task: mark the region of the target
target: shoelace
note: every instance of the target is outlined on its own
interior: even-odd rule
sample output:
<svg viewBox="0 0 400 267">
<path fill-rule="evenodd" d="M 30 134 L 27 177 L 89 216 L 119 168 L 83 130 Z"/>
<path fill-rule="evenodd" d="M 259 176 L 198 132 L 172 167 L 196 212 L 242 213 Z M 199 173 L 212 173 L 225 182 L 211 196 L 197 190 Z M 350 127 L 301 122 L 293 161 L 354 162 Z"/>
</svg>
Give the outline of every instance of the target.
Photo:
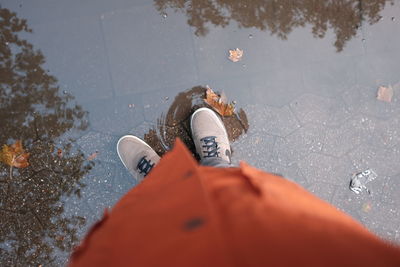
<svg viewBox="0 0 400 267">
<path fill-rule="evenodd" d="M 146 157 L 147 156 L 145 156 L 141 158 L 137 165 L 137 169 L 138 169 L 140 174 L 143 174 L 143 172 L 145 176 L 149 173 L 152 168 L 154 167 L 155 163 L 151 164 L 151 160 L 147 160 Z"/>
<path fill-rule="evenodd" d="M 201 146 L 206 149 L 202 152 L 206 154 L 205 155 L 204 157 L 219 157 L 219 153 L 218 151 L 219 149 L 218 144 L 216 141 L 216 136 L 208 136 L 201 139 L 199 140 L 202 142 L 204 142 L 205 143 Z"/>
</svg>

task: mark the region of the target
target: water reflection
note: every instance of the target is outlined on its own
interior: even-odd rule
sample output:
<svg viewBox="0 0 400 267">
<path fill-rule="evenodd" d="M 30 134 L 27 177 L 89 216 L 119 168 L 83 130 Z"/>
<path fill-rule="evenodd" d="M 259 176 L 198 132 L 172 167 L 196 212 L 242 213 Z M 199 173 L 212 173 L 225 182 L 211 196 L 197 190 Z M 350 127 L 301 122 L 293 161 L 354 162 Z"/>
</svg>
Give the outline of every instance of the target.
<svg viewBox="0 0 400 267">
<path fill-rule="evenodd" d="M 226 0 L 153 0 L 158 11 L 165 12 L 167 8 L 172 8 L 178 11 L 185 13 L 188 19 L 188 24 L 195 28 L 196 35 L 203 36 L 207 34 L 208 30 L 206 24 L 211 23 L 214 25 L 223 27 L 227 25 L 232 21 L 236 21 L 240 27 L 249 28 L 253 27 L 260 30 L 267 30 L 276 35 L 282 39 L 287 39 L 288 34 L 296 27 L 312 26 L 312 34 L 318 38 L 323 38 L 330 27 L 336 35 L 336 40 L 334 45 L 338 51 L 342 51 L 346 44 L 346 42 L 356 35 L 358 29 L 364 21 L 372 25 L 381 19 L 379 14 L 387 2 L 393 3 L 393 0 L 343 0 L 331 1 L 299 0 L 252 0 L 248 1 Z"/>
<path fill-rule="evenodd" d="M 197 86 L 178 94 L 169 108 L 165 116 L 163 113 L 157 121 L 157 127 L 149 130 L 144 137 L 145 141 L 160 155 L 171 149 L 176 138 L 179 137 L 186 145 L 193 154 L 196 155 L 193 141 L 191 137 L 190 126 L 190 116 L 198 108 L 207 106 L 203 100 L 205 97 L 206 87 Z M 228 133 L 229 140 L 233 142 L 248 130 L 249 126 L 245 110 L 241 109 L 232 116 L 222 118 Z"/>
<path fill-rule="evenodd" d="M 80 179 L 91 169 L 91 163 L 87 163 L 81 152 L 73 147 L 71 138 L 67 141 L 60 137 L 68 131 L 81 131 L 87 128 L 86 113 L 79 105 L 75 105 L 73 96 L 59 92 L 56 78 L 50 75 L 43 67 L 45 59 L 41 52 L 35 49 L 28 41 L 21 39 L 19 35 L 31 32 L 26 21 L 7 9 L 0 9 L 0 145 L 12 143 L 20 139 L 30 154 L 30 166 L 22 169 L 13 168 L 11 176 L 7 165 L 0 163 L 0 260 L 2 266 L 32 266 L 47 265 L 56 261 L 55 251 L 70 251 L 77 241 L 77 228 L 85 223 L 85 219 L 79 216 L 66 217 L 63 213 L 63 204 L 60 200 L 61 197 L 73 194 L 79 195 L 81 186 Z"/>
</svg>

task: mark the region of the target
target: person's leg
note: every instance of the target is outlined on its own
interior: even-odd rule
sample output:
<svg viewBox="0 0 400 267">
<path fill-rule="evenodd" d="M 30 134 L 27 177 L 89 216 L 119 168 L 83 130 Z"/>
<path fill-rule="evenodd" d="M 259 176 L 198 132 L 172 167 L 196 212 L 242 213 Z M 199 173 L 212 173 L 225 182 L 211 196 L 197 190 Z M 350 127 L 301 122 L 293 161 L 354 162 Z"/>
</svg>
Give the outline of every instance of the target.
<svg viewBox="0 0 400 267">
<path fill-rule="evenodd" d="M 220 168 L 229 167 L 233 167 L 230 163 L 222 159 L 218 158 L 205 158 L 200 161 L 200 164 L 204 166 L 218 167 Z"/>
<path fill-rule="evenodd" d="M 148 174 L 155 165 L 159 162 L 160 158 L 157 154 L 149 145 L 139 138 L 135 136 L 129 135 L 125 135 L 118 140 L 117 147 L 117 152 L 121 160 L 124 165 L 135 178 L 140 181 Z"/>
<path fill-rule="evenodd" d="M 199 154 L 201 160 L 200 163 L 205 166 L 222 167 L 231 167 L 231 151 L 227 133 L 223 123 L 216 113 L 210 109 L 206 108 L 200 108 L 194 112 L 191 118 L 191 130 L 197 153 Z"/>
</svg>

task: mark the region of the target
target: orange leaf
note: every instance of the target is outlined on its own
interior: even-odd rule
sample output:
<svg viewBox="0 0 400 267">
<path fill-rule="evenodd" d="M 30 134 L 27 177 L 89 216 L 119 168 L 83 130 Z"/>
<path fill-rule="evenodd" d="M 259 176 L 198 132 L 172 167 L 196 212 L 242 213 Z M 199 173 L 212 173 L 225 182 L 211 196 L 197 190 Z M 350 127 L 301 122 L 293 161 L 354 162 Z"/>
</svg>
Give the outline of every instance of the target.
<svg viewBox="0 0 400 267">
<path fill-rule="evenodd" d="M 386 87 L 384 86 L 380 86 L 377 93 L 377 99 L 381 101 L 390 102 L 392 101 L 393 93 L 393 88 L 390 86 Z"/>
<path fill-rule="evenodd" d="M 28 166 L 29 166 L 28 157 L 29 159 L 29 153 L 26 153 L 22 146 L 22 142 L 18 139 L 14 144 L 10 145 L 3 145 L 3 146 L 0 152 L 0 161 L 1 161 L 8 165 L 19 168 L 24 168 Z"/>
<path fill-rule="evenodd" d="M 229 104 L 224 102 L 221 98 L 221 96 L 215 93 L 211 88 L 207 88 L 206 93 L 206 98 L 203 100 L 222 116 L 232 116 L 234 112 L 234 105 L 233 103 Z"/>
<path fill-rule="evenodd" d="M 91 161 L 93 160 L 97 157 L 98 153 L 97 151 L 93 153 L 89 156 L 88 155 L 88 160 Z"/>
<path fill-rule="evenodd" d="M 63 157 L 63 153 L 62 149 L 59 148 L 57 151 L 57 154 L 59 158 L 62 158 Z"/>
<path fill-rule="evenodd" d="M 236 62 L 240 61 L 243 55 L 243 50 L 241 50 L 238 48 L 234 49 L 236 50 L 229 50 L 229 59 L 234 62 Z"/>
</svg>

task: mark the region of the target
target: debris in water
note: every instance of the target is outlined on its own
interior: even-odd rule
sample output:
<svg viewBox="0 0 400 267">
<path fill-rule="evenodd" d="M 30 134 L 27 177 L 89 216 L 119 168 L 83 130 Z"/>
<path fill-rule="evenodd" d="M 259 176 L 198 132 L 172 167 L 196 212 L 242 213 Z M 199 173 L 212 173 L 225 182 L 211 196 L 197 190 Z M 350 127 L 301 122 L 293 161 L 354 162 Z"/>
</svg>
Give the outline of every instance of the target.
<svg viewBox="0 0 400 267">
<path fill-rule="evenodd" d="M 371 192 L 367 189 L 366 184 L 374 180 L 377 176 L 377 175 L 373 170 L 369 169 L 368 169 L 364 171 L 353 175 L 353 176 L 350 183 L 350 190 L 351 190 L 357 194 L 360 194 L 365 188 L 368 193 L 370 193 Z"/>
<path fill-rule="evenodd" d="M 57 151 L 57 155 L 60 159 L 61 158 L 63 157 L 63 153 L 62 149 L 59 148 Z"/>
<path fill-rule="evenodd" d="M 2 149 L 0 151 L 0 161 L 10 166 L 18 168 L 24 168 L 29 166 L 29 162 L 28 161 L 30 154 L 25 152 L 25 151 L 22 146 L 22 142 L 18 139 L 14 144 L 10 145 L 3 145 Z"/>
<path fill-rule="evenodd" d="M 243 50 L 241 50 L 238 48 L 235 49 L 237 50 L 229 50 L 229 59 L 233 62 L 237 62 L 241 60 L 243 55 Z"/>
<path fill-rule="evenodd" d="M 88 157 L 89 162 L 90 161 L 94 160 L 97 156 L 98 155 L 98 151 L 97 151 L 93 153 Z"/>
<path fill-rule="evenodd" d="M 133 104 L 128 104 L 129 109 L 130 108 L 134 108 L 136 106 Z"/>
<path fill-rule="evenodd" d="M 367 213 L 371 211 L 371 208 L 372 210 L 371 204 L 367 203 L 365 203 L 362 208 L 363 211 Z"/>
<path fill-rule="evenodd" d="M 381 101 L 390 102 L 392 101 L 393 94 L 393 88 L 389 85 L 388 87 L 382 86 L 379 87 L 377 94 L 377 99 Z"/>
<path fill-rule="evenodd" d="M 227 103 L 227 98 L 223 92 L 221 95 L 216 94 L 211 88 L 207 86 L 205 102 L 209 105 L 222 116 L 232 116 L 234 113 L 234 109 L 235 105 L 232 101 L 232 103 Z"/>
<path fill-rule="evenodd" d="M 165 18 L 169 17 L 168 16 L 167 13 L 162 13 L 162 17 Z"/>
</svg>

